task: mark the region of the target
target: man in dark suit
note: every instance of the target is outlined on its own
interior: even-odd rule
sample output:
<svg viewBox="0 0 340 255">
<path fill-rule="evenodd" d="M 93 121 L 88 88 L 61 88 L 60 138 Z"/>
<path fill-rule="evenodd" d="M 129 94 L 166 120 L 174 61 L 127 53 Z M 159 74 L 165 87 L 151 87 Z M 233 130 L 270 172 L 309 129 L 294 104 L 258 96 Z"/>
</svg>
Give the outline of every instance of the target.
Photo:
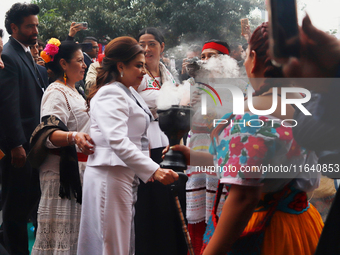
<svg viewBox="0 0 340 255">
<path fill-rule="evenodd" d="M 41 75 L 44 82 L 44 84 L 49 84 L 48 80 L 48 76 L 47 69 L 46 69 L 44 60 L 40 57 L 39 52 L 39 46 L 38 42 L 34 45 L 30 45 L 30 51 L 35 63 L 36 63 L 36 67 L 37 67 Z"/>
<path fill-rule="evenodd" d="M 83 52 L 84 57 L 84 61 L 87 67 L 86 68 L 83 81 L 85 82 L 86 75 L 88 71 L 89 66 L 91 65 L 98 56 L 99 48 L 97 41 L 97 39 L 93 37 L 87 37 L 83 40 L 83 44 L 87 43 L 91 43 L 92 44 L 92 48 L 86 49 L 87 50 Z"/>
<path fill-rule="evenodd" d="M 95 37 L 86 37 L 83 41 L 83 43 L 90 43 L 92 44 L 92 48 L 87 49 L 84 53 L 84 61 L 87 66 L 87 67 L 92 63 L 95 61 L 92 61 L 98 57 L 99 48 L 97 40 Z"/>
<path fill-rule="evenodd" d="M 3 159 L 2 186 L 3 216 L 3 235 L 5 247 L 11 254 L 29 254 L 28 247 L 27 222 L 32 209 L 39 201 L 40 195 L 39 178 L 38 171 L 32 168 L 26 160 L 26 156 L 29 149 L 29 140 L 32 133 L 36 127 L 40 122 L 40 105 L 42 96 L 47 84 L 45 84 L 41 74 L 34 61 L 30 52 L 29 45 L 33 45 L 37 42 L 38 28 L 38 19 L 39 7 L 34 4 L 27 4 L 15 3 L 6 14 L 5 21 L 6 30 L 11 36 L 8 42 L 4 47 L 2 57 L 5 67 L 0 72 L 0 131 L 1 139 L 0 146 L 7 156 Z"/>
</svg>

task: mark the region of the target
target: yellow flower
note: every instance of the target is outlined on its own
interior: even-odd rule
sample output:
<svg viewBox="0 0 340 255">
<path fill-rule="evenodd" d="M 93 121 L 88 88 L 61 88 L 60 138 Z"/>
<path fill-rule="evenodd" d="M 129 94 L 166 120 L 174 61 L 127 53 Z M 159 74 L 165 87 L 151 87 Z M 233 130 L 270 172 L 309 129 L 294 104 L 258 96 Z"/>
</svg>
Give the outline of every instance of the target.
<svg viewBox="0 0 340 255">
<path fill-rule="evenodd" d="M 55 38 L 51 38 L 48 42 L 48 44 L 52 44 L 58 47 L 59 47 L 61 43 L 58 39 Z"/>
<path fill-rule="evenodd" d="M 45 51 L 42 51 L 40 54 L 40 55 L 43 59 L 45 62 L 46 63 L 50 62 L 52 59 L 50 55 L 49 57 L 48 53 L 47 55 Z"/>
</svg>

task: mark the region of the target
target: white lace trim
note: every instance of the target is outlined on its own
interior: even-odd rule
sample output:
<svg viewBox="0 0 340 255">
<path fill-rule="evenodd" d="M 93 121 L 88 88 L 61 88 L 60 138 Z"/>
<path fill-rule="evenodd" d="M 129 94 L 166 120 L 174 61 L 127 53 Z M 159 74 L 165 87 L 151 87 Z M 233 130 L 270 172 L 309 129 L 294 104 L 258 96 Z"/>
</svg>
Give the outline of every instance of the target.
<svg viewBox="0 0 340 255">
<path fill-rule="evenodd" d="M 37 254 L 50 253 L 53 249 L 53 251 L 62 252 L 65 254 L 76 254 L 77 250 L 77 246 L 79 230 L 79 221 L 74 223 L 55 219 L 52 223 L 49 221 L 39 221 L 39 226 L 37 236 L 39 235 L 39 239 L 37 238 L 35 242 L 33 247 L 32 254 Z"/>
<path fill-rule="evenodd" d="M 55 82 L 51 84 L 50 84 L 47 89 L 46 92 L 48 92 L 52 90 L 56 89 L 69 96 L 79 99 L 83 98 L 82 97 L 79 93 L 75 91 L 66 85 L 60 84 L 62 83 Z"/>
<path fill-rule="evenodd" d="M 42 193 L 38 211 L 38 223 L 37 236 L 32 251 L 32 255 L 39 255 L 56 254 L 65 255 L 67 254 L 72 255 L 77 253 L 77 245 L 79 232 L 81 209 L 81 205 L 76 202 L 75 198 L 70 199 L 61 199 L 59 196 L 59 189 L 60 185 L 59 178 L 59 174 L 51 171 L 40 171 L 40 182 Z"/>
</svg>

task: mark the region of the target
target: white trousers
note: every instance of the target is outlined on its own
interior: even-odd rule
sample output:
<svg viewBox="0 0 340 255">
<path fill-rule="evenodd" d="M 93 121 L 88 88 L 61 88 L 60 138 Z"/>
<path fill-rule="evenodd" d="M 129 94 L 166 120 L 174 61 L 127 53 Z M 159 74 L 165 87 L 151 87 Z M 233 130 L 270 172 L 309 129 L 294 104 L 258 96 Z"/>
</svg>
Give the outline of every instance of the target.
<svg viewBox="0 0 340 255">
<path fill-rule="evenodd" d="M 84 176 L 83 197 L 81 219 L 78 246 L 78 255 L 134 255 L 134 226 L 133 222 L 134 216 L 134 207 L 137 197 L 137 190 L 139 182 L 133 171 L 128 168 L 119 166 L 87 166 Z"/>
</svg>

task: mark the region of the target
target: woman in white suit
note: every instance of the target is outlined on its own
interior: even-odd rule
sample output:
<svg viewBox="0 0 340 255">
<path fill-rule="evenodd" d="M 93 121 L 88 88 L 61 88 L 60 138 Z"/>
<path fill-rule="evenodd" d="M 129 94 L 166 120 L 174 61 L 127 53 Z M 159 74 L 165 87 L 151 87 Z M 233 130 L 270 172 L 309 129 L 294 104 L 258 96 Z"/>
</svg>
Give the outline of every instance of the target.
<svg viewBox="0 0 340 255">
<path fill-rule="evenodd" d="M 176 173 L 168 169 L 162 169 L 149 158 L 148 144 L 146 133 L 152 115 L 143 100 L 133 88 L 139 85 L 143 78 L 145 63 L 144 51 L 135 39 L 128 37 L 120 37 L 111 41 L 106 47 L 102 66 L 99 70 L 96 84 L 92 88 L 88 97 L 87 101 L 91 117 L 91 128 L 90 132 L 95 145 L 95 153 L 89 157 L 84 177 L 84 188 L 83 201 L 78 248 L 78 254 L 85 255 L 99 255 L 103 254 L 117 255 L 134 254 L 134 206 L 137 198 L 138 176 L 143 182 L 154 181 L 159 181 L 164 184 L 170 184 L 179 177 Z"/>
</svg>

